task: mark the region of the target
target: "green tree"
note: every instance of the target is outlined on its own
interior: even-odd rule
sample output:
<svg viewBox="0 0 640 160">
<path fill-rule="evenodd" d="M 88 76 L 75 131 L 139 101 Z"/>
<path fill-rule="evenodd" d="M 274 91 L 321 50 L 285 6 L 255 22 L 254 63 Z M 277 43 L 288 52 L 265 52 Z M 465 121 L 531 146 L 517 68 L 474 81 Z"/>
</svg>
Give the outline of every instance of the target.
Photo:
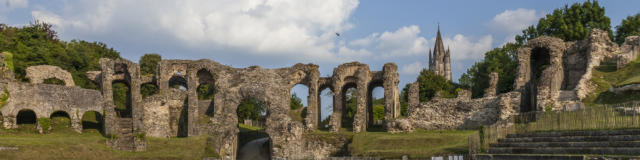
<svg viewBox="0 0 640 160">
<path fill-rule="evenodd" d="M 629 16 L 625 19 L 623 20 L 621 24 L 615 27 L 616 31 L 616 34 L 613 40 L 619 44 L 625 43 L 624 42 L 626 37 L 631 36 L 640 36 L 640 13 L 637 14 L 633 16 Z"/>
<path fill-rule="evenodd" d="M 545 17 L 540 19 L 535 27 L 531 26 L 524 30 L 522 35 L 517 35 L 516 40 L 519 45 L 525 44 L 527 41 L 543 35 L 558 37 L 567 41 L 572 41 L 581 40 L 587 38 L 591 29 L 596 28 L 609 32 L 610 38 L 613 38 L 609 17 L 605 16 L 605 8 L 599 5 L 598 1 L 587 1 L 583 3 L 575 3 L 570 7 L 566 4 L 564 8 L 555 9 L 551 14 L 547 14 Z"/>
<path fill-rule="evenodd" d="M 157 66 L 158 64 L 162 59 L 162 58 L 159 54 L 153 53 L 149 53 L 142 56 L 139 61 L 140 67 L 140 71 L 142 75 L 146 75 L 150 76 L 155 74 L 157 70 Z"/>
<path fill-rule="evenodd" d="M 245 119 L 258 120 L 263 117 L 266 112 L 266 108 L 264 103 L 254 98 L 248 98 L 242 100 L 237 109 L 237 113 L 239 122 L 243 122 Z"/>
<path fill-rule="evenodd" d="M 302 99 L 298 97 L 295 92 L 292 95 L 291 93 L 290 104 L 290 109 L 292 110 L 296 110 L 303 107 L 303 105 L 301 100 Z"/>
<path fill-rule="evenodd" d="M 156 85 L 148 83 L 146 83 L 141 85 L 140 92 L 143 97 L 144 98 L 145 98 L 152 95 L 157 94 L 159 91 L 158 87 Z"/>
<path fill-rule="evenodd" d="M 401 111 L 401 116 L 409 116 L 407 115 L 408 105 L 408 92 L 411 84 L 406 84 L 405 87 L 403 87 L 402 91 L 401 91 L 399 99 L 400 99 Z"/>
<path fill-rule="evenodd" d="M 432 71 L 425 69 L 423 69 L 417 79 L 417 81 L 419 84 L 419 89 L 420 101 L 425 102 L 430 100 L 439 92 L 443 98 L 454 98 L 458 95 L 455 92 L 457 85 Z"/>
<path fill-rule="evenodd" d="M 375 121 L 380 120 L 382 120 L 384 117 L 385 110 L 384 105 L 375 105 L 372 110 L 373 112 L 373 118 Z"/>
<path fill-rule="evenodd" d="M 51 25 L 37 21 L 33 23 L 19 28 L 0 24 L 0 51 L 8 51 L 13 53 L 14 72 L 17 79 L 25 82 L 29 80 L 25 77 L 25 69 L 30 66 L 39 65 L 50 65 L 57 66 L 71 73 L 76 86 L 91 89 L 98 89 L 97 84 L 89 79 L 86 75 L 86 71 L 96 70 L 100 69 L 99 58 L 120 58 L 119 53 L 111 48 L 108 48 L 104 43 L 94 42 L 89 42 L 78 40 L 72 40 L 69 42 L 62 41 L 57 38 L 57 33 L 53 30 Z"/>
<path fill-rule="evenodd" d="M 203 84 L 201 84 L 199 85 L 197 90 L 198 94 L 198 99 L 201 100 L 209 100 L 213 99 L 215 92 L 215 90 L 214 85 L 207 83 Z"/>
<path fill-rule="evenodd" d="M 497 72 L 499 77 L 498 86 L 498 93 L 505 93 L 513 90 L 513 83 L 515 79 L 517 64 L 517 52 L 519 45 L 512 43 L 508 43 L 503 46 L 492 50 L 486 53 L 483 60 L 476 63 L 463 74 L 459 80 L 460 84 L 472 90 L 472 97 L 476 98 L 484 96 L 484 89 L 488 87 L 489 83 L 489 74 L 492 72 Z"/>
</svg>

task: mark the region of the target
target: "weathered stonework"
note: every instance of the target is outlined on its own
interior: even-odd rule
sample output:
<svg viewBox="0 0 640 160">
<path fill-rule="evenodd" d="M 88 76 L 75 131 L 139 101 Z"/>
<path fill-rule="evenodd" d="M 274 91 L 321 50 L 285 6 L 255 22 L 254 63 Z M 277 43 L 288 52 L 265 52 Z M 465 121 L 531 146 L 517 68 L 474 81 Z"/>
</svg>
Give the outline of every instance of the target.
<svg viewBox="0 0 640 160">
<path fill-rule="evenodd" d="M 498 77 L 498 73 L 496 72 L 491 72 L 489 75 L 489 87 L 485 89 L 484 94 L 485 97 L 489 97 L 496 96 L 497 91 L 497 87 L 499 78 Z"/>
<path fill-rule="evenodd" d="M 630 63 L 632 61 L 636 59 L 637 59 L 638 55 L 640 52 L 640 36 L 630 36 L 625 38 L 625 41 L 621 47 L 620 52 L 617 56 L 617 60 L 616 64 L 618 69 L 623 67 Z"/>
<path fill-rule="evenodd" d="M 60 67 L 47 65 L 40 65 L 36 66 L 31 66 L 26 68 L 26 76 L 30 81 L 30 82 L 34 84 L 38 84 L 42 83 L 46 79 L 52 78 L 56 78 L 63 81 L 65 84 L 65 86 L 74 86 L 75 84 L 71 75 L 68 71 L 61 69 Z"/>
</svg>

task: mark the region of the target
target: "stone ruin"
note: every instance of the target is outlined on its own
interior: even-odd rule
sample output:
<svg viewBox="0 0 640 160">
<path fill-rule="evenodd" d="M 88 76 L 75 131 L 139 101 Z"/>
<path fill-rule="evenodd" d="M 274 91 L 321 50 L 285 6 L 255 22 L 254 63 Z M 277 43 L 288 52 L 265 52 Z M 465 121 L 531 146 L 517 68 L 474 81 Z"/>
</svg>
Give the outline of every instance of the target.
<svg viewBox="0 0 640 160">
<path fill-rule="evenodd" d="M 266 132 L 269 136 L 271 156 L 298 159 L 325 158 L 344 147 L 348 140 L 343 138 L 336 143 L 325 142 L 307 133 L 314 131 L 320 125 L 320 91 L 330 89 L 333 94 L 333 111 L 330 123 L 330 131 L 337 132 L 341 127 L 347 88 L 357 88 L 357 108 L 353 123 L 353 132 L 362 132 L 373 124 L 372 116 L 371 93 L 375 87 L 383 87 L 385 102 L 384 127 L 390 132 L 407 132 L 416 128 L 429 129 L 470 129 L 492 124 L 522 112 L 551 110 L 569 110 L 582 108 L 581 102 L 594 87 L 590 82 L 592 69 L 604 61 L 616 63 L 619 68 L 637 57 L 640 46 L 640 37 L 629 37 L 621 47 L 610 41 L 606 32 L 593 30 L 587 39 L 573 42 L 565 42 L 557 38 L 543 36 L 530 41 L 518 50 L 518 67 L 513 92 L 497 93 L 498 73 L 490 73 L 490 87 L 486 89 L 484 97 L 472 99 L 469 90 L 460 91 L 457 98 L 449 99 L 437 97 L 428 102 L 419 102 L 419 88 L 417 83 L 411 83 L 408 94 L 408 117 L 400 118 L 397 65 L 391 63 L 385 64 L 381 71 L 370 71 L 368 65 L 355 62 L 338 65 L 330 77 L 321 77 L 316 64 L 297 64 L 288 68 L 264 69 L 258 66 L 235 68 L 209 60 L 163 60 L 159 62 L 156 75 L 142 75 L 138 64 L 122 59 L 100 59 L 101 70 L 87 72 L 87 76 L 100 86 L 100 90 L 85 89 L 75 86 L 69 73 L 55 66 L 34 66 L 27 69 L 27 76 L 32 83 L 23 83 L 14 79 L 6 64 L 0 62 L 1 77 L 0 86 L 10 98 L 0 108 L 0 119 L 4 128 L 15 128 L 20 111 L 32 111 L 36 118 L 47 118 L 55 112 L 67 112 L 76 131 L 82 132 L 81 119 L 86 112 L 93 111 L 102 115 L 104 132 L 110 137 L 106 143 L 117 149 L 143 151 L 146 143 L 136 135 L 164 137 L 208 135 L 207 144 L 220 158 L 235 159 L 238 144 L 238 126 L 237 107 L 243 99 L 254 98 L 266 104 Z M 301 122 L 293 121 L 289 115 L 290 90 L 297 84 L 305 85 L 308 89 L 307 117 Z M 128 86 L 130 107 L 123 111 L 116 111 L 113 99 L 113 83 L 123 83 Z M 198 100 L 197 89 L 201 84 L 213 84 L 215 91 L 213 100 Z M 140 92 L 142 85 L 152 85 L 158 87 L 159 93 L 143 98 Z M 56 78 L 65 82 L 65 86 L 42 84 L 43 79 Z M 0 60 L 4 63 L 5 54 L 0 54 Z M 183 86 L 179 88 L 170 87 L 174 85 Z"/>
<path fill-rule="evenodd" d="M 0 86 L 10 92 L 10 98 L 0 110 L 4 128 L 16 128 L 20 111 L 32 111 L 36 118 L 47 118 L 54 112 L 64 112 L 68 114 L 74 129 L 78 132 L 82 132 L 81 119 L 86 112 L 95 111 L 103 117 L 104 134 L 109 137 L 106 144 L 118 149 L 141 151 L 145 148 L 144 140 L 137 135 L 156 137 L 177 137 L 208 135 L 208 145 L 222 158 L 235 159 L 238 143 L 238 126 L 237 107 L 243 99 L 254 98 L 264 103 L 267 110 L 265 131 L 270 139 L 270 149 L 274 157 L 314 158 L 328 156 L 328 150 L 334 151 L 341 146 L 335 146 L 322 142 L 306 140 L 304 134 L 315 130 L 320 122 L 320 91 L 329 88 L 334 94 L 330 131 L 337 132 L 340 127 L 347 88 L 356 87 L 358 94 L 357 112 L 353 121 L 353 132 L 361 132 L 373 124 L 371 103 L 373 87 L 384 87 L 385 107 L 384 121 L 388 123 L 400 115 L 397 66 L 392 63 L 385 64 L 381 71 L 370 71 L 368 65 L 355 62 L 343 64 L 335 68 L 332 77 L 321 77 L 316 64 L 297 64 L 291 67 L 274 69 L 264 69 L 258 66 L 243 68 L 234 68 L 209 60 L 163 60 L 159 62 L 156 75 L 142 75 L 138 64 L 122 59 L 104 59 L 100 60 L 100 71 L 87 71 L 87 76 L 98 84 L 100 90 L 85 89 L 75 86 L 69 73 L 55 66 L 32 66 L 27 69 L 27 76 L 32 83 L 22 83 L 10 77 L 2 79 Z M 303 122 L 293 121 L 289 115 L 290 91 L 297 84 L 306 85 L 309 90 L 307 115 Z M 118 111 L 113 101 L 113 87 L 114 83 L 124 83 L 129 88 L 128 99 L 130 104 L 126 110 Z M 198 100 L 197 89 L 200 84 L 210 84 L 214 86 L 215 92 L 212 100 Z M 158 89 L 159 93 L 143 98 L 140 92 L 142 85 L 155 85 Z M 65 86 L 46 84 L 42 84 L 43 79 L 56 78 L 65 82 Z M 303 149 L 320 151 L 311 153 L 303 152 Z M 181 88 L 170 87 L 178 84 Z"/>
<path fill-rule="evenodd" d="M 397 132 L 414 130 L 412 128 L 433 129 L 472 129 L 485 125 L 490 125 L 522 112 L 539 112 L 549 110 L 565 111 L 583 108 L 582 100 L 595 89 L 595 85 L 591 83 L 592 70 L 604 61 L 617 64 L 618 69 L 636 59 L 640 50 L 640 37 L 636 36 L 627 37 L 625 42 L 621 47 L 610 40 L 607 32 L 595 29 L 590 32 L 588 39 L 577 41 L 566 42 L 558 38 L 543 36 L 530 40 L 518 50 L 518 65 L 516 78 L 514 84 L 514 91 L 506 93 L 497 94 L 498 73 L 490 73 L 489 88 L 485 89 L 484 97 L 471 100 L 465 91 L 460 92 L 458 97 L 454 99 L 434 98 L 428 102 L 419 102 L 419 91 L 417 83 L 411 84 L 408 95 L 409 101 L 408 118 L 396 119 L 387 127 L 389 131 Z"/>
</svg>

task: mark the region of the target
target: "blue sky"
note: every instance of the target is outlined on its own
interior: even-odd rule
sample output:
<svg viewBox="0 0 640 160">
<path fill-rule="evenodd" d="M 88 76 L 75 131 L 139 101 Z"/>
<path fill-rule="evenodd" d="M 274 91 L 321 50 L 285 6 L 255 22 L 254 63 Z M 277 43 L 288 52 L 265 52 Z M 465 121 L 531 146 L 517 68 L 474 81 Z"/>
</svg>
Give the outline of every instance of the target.
<svg viewBox="0 0 640 160">
<path fill-rule="evenodd" d="M 145 53 L 159 53 L 166 59 L 195 59 L 206 58 L 237 67 L 259 65 L 265 68 L 274 68 L 291 66 L 298 62 L 319 64 L 322 76 L 330 75 L 334 67 L 344 62 L 357 61 L 369 64 L 372 70 L 381 70 L 383 65 L 388 62 L 397 63 L 400 74 L 400 89 L 407 83 L 414 81 L 420 69 L 427 65 L 427 50 L 432 47 L 439 23 L 445 46 L 451 46 L 453 77 L 455 81 L 475 62 L 483 57 L 484 52 L 508 42 L 525 27 L 536 23 L 538 19 L 553 10 L 578 1 L 546 0 L 499 0 L 475 1 L 449 0 L 445 1 L 417 0 L 390 1 L 386 0 L 216 0 L 165 1 L 161 0 L 143 0 L 137 1 L 115 0 L 85 1 L 61 0 L 0 0 L 0 23 L 18 26 L 28 24 L 36 19 L 53 24 L 63 40 L 75 39 L 104 42 L 120 52 L 122 57 L 135 61 Z M 640 1 L 600 1 L 611 21 L 612 27 L 619 24 L 624 17 L 639 13 Z M 306 99 L 305 87 L 295 87 L 294 91 Z M 332 103 L 329 97 L 323 97 L 323 111 Z M 380 98 L 382 89 L 376 89 L 374 95 Z"/>
</svg>

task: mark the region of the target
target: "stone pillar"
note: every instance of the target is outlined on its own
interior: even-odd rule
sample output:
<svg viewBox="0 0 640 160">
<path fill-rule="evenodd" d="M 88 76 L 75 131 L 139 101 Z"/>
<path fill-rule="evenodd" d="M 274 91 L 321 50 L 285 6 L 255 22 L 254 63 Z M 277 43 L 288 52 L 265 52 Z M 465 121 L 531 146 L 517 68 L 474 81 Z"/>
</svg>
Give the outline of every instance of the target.
<svg viewBox="0 0 640 160">
<path fill-rule="evenodd" d="M 78 116 L 81 116 L 77 114 L 80 111 L 73 109 L 75 110 L 73 110 L 75 114 L 70 115 L 71 125 L 71 126 L 76 132 L 81 133 L 82 133 L 82 125 L 81 118 L 83 118 Z"/>
<path fill-rule="evenodd" d="M 491 72 L 489 75 L 489 87 L 485 89 L 484 97 L 489 97 L 496 96 L 497 92 L 498 78 L 498 73 L 496 72 Z"/>
<path fill-rule="evenodd" d="M 127 64 L 129 74 L 131 79 L 129 79 L 130 88 L 131 96 L 131 108 L 132 120 L 134 131 L 136 131 L 136 130 L 141 132 L 145 131 L 143 120 L 143 112 L 144 112 L 142 104 L 142 96 L 140 92 L 140 90 L 141 84 L 139 72 L 140 73 L 139 65 L 138 65 L 134 63 L 131 63 Z"/>
<path fill-rule="evenodd" d="M 407 116 L 408 116 L 418 107 L 419 103 L 419 83 L 417 82 L 413 82 L 415 83 L 411 83 L 409 88 L 408 95 L 408 103 Z"/>
<path fill-rule="evenodd" d="M 367 98 L 368 96 L 367 92 L 368 90 L 368 85 L 370 81 L 369 74 L 369 69 L 367 68 L 361 68 L 356 73 L 356 77 L 357 75 L 358 79 L 356 83 L 357 87 L 356 88 L 358 93 L 357 98 L 357 110 L 354 117 L 353 127 L 353 131 L 357 133 L 360 132 L 366 131 L 367 123 L 368 119 L 367 104 L 369 103 Z"/>
<path fill-rule="evenodd" d="M 344 98 L 341 91 L 342 91 L 342 86 L 335 89 L 338 90 L 334 92 L 333 101 L 333 113 L 331 114 L 330 123 L 330 131 L 333 132 L 338 132 L 341 127 L 342 111 Z"/>
<path fill-rule="evenodd" d="M 385 113 L 384 120 L 387 121 L 398 117 L 401 115 L 401 111 L 399 97 L 399 93 L 398 89 L 399 79 L 398 80 L 399 75 L 397 71 L 397 66 L 393 63 L 386 63 L 383 68 L 383 78 L 384 82 L 383 83 L 385 102 Z"/>
<path fill-rule="evenodd" d="M 317 101 L 316 110 L 316 128 L 319 127 L 323 127 L 325 126 L 321 126 L 322 120 L 322 111 L 321 98 L 321 94 L 322 94 L 320 90 L 319 89 L 317 93 L 316 91 L 316 103 Z"/>
<path fill-rule="evenodd" d="M 312 77 L 312 79 L 310 83 L 308 83 L 307 112 L 305 120 L 306 120 L 306 128 L 310 130 L 316 129 L 320 122 L 316 120 L 320 119 L 316 116 L 319 116 L 320 109 L 318 106 L 319 102 L 318 101 L 318 90 L 317 75 L 314 81 Z"/>
<path fill-rule="evenodd" d="M 198 110 L 198 105 L 197 86 L 196 79 L 197 75 L 197 71 L 193 71 L 188 73 L 187 82 L 187 91 L 188 89 L 187 97 L 188 105 L 187 112 L 188 120 L 187 118 L 188 131 L 187 135 L 189 136 L 193 136 L 198 135 L 198 115 L 199 117 Z"/>
<path fill-rule="evenodd" d="M 101 87 L 102 93 L 104 100 L 103 112 L 104 120 L 104 128 L 105 134 L 110 135 L 115 135 L 117 132 L 116 114 L 114 110 L 115 106 L 113 102 L 112 81 L 112 76 L 114 73 L 113 68 L 114 64 L 112 60 L 105 58 L 100 58 L 100 62 L 102 74 L 101 79 Z"/>
</svg>

